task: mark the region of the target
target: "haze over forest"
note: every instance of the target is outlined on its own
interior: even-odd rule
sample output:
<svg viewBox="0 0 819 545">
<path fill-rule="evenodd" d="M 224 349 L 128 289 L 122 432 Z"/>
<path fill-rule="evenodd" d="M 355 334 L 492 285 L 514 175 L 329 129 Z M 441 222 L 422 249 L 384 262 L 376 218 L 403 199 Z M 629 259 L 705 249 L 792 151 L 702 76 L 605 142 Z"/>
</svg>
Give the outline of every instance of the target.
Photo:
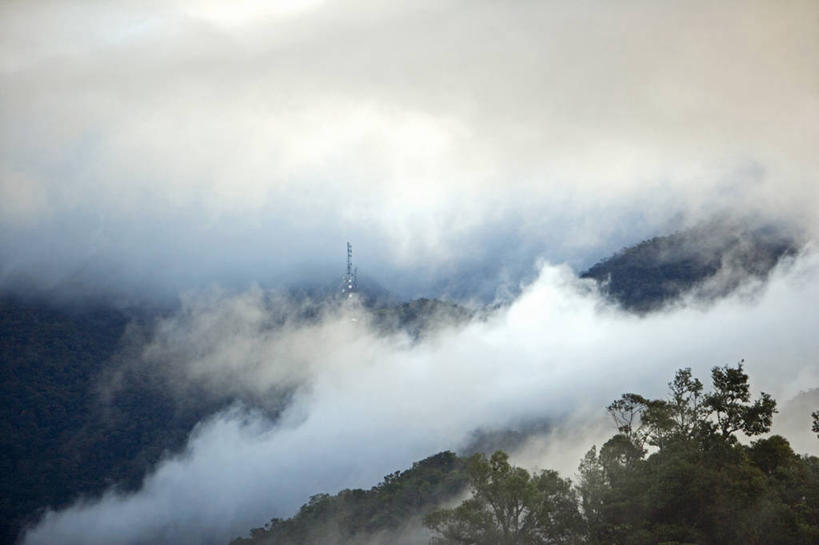
<svg viewBox="0 0 819 545">
<path fill-rule="evenodd" d="M 765 391 L 781 402 L 772 430 L 787 437 L 796 453 L 819 454 L 809 417 L 785 410 L 790 400 L 819 388 L 819 257 L 815 251 L 819 228 L 819 4 L 813 1 L 685 2 L 384 2 L 365 0 L 62 2 L 43 0 L 0 4 L 0 290 L 3 304 L 4 378 L 10 442 L 32 430 L 60 453 L 27 473 L 83 475 L 53 494 L 37 479 L 11 483 L 32 507 L 13 513 L 24 544 L 225 543 L 274 517 L 289 517 L 314 494 L 375 485 L 386 475 L 443 450 L 466 451 L 500 442 L 516 464 L 574 475 L 583 453 L 612 434 L 603 407 L 625 391 L 659 396 L 676 369 L 688 367 L 704 378 L 711 368 L 744 360 L 754 394 Z M 340 286 L 346 241 L 352 241 L 363 294 L 342 305 L 325 301 Z M 4 473 L 23 473 L 20 459 L 6 457 Z M 106 448 L 119 431 L 116 455 Z"/>
</svg>

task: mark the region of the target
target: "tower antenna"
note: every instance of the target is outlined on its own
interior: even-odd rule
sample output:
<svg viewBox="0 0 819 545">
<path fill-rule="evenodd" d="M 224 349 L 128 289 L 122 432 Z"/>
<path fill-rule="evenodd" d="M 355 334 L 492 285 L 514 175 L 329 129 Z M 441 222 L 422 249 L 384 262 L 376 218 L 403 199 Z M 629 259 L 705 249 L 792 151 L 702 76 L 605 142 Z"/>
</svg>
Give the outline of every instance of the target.
<svg viewBox="0 0 819 545">
<path fill-rule="evenodd" d="M 347 245 L 347 264 L 346 273 L 344 277 L 342 288 L 342 293 L 348 297 L 352 297 L 352 294 L 357 291 L 357 268 L 353 268 L 352 259 L 352 245 L 348 240 Z"/>
</svg>

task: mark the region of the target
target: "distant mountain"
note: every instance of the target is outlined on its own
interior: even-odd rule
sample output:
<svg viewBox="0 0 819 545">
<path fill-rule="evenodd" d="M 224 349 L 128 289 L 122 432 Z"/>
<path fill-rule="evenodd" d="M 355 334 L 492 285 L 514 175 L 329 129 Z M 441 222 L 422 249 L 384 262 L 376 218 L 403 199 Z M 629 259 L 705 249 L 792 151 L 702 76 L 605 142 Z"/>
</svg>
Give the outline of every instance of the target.
<svg viewBox="0 0 819 545">
<path fill-rule="evenodd" d="M 795 255 L 801 245 L 795 237 L 782 230 L 771 227 L 749 229 L 723 222 L 715 221 L 695 228 L 666 236 L 658 236 L 622 250 L 610 257 L 599 262 L 581 274 L 581 278 L 589 278 L 597 281 L 606 295 L 627 310 L 641 312 L 656 310 L 686 294 L 691 294 L 703 300 L 727 295 L 745 282 L 754 279 L 763 280 L 783 258 Z"/>
<path fill-rule="evenodd" d="M 405 331 L 413 337 L 418 338 L 431 331 L 442 326 L 462 324 L 476 316 L 476 311 L 453 302 L 433 299 L 421 298 L 408 302 L 379 306 L 371 309 L 374 323 L 377 328 L 385 332 Z"/>
</svg>

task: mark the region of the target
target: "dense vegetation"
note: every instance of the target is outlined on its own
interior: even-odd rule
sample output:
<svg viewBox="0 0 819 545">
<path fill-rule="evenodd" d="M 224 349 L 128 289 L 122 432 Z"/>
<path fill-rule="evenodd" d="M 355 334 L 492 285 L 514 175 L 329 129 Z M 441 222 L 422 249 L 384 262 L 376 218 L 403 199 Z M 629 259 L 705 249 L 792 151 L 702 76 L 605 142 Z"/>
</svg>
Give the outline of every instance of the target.
<svg viewBox="0 0 819 545">
<path fill-rule="evenodd" d="M 706 392 L 702 383 L 686 368 L 678 372 L 670 384 L 668 399 L 647 399 L 637 394 L 625 394 L 608 407 L 619 431 L 599 449 L 592 447 L 581 461 L 576 484 L 547 469 L 535 474 L 511 465 L 506 454 L 499 450 L 488 458 L 481 452 L 462 460 L 447 452 L 418 463 L 409 471 L 389 476 L 371 491 L 345 490 L 335 496 L 317 495 L 290 520 L 275 519 L 266 527 L 253 530 L 250 537 L 234 540 L 231 545 L 279 545 L 340 543 L 401 544 L 428 542 L 436 545 L 661 544 L 718 545 L 727 543 L 808 545 L 819 542 L 819 457 L 795 455 L 785 438 L 775 435 L 742 444 L 737 438 L 738 432 L 750 438 L 768 433 L 777 403 L 765 394 L 752 401 L 747 377 L 741 364 L 712 369 L 713 390 Z M 433 532 L 431 539 L 423 533 L 395 533 L 424 511 L 424 524 Z M 434 507 L 437 503 L 455 498 L 463 486 L 470 496 L 454 508 Z"/>
<path fill-rule="evenodd" d="M 563 479 L 554 471 L 546 470 L 534 475 L 522 468 L 510 466 L 506 453 L 497 450 L 489 459 L 478 452 L 467 461 L 467 474 L 473 495 L 455 508 L 436 510 L 426 515 L 424 523 L 438 534 L 431 539 L 432 545 L 464 544 L 487 545 L 508 545 L 574 543 L 582 540 L 582 519 L 578 509 L 577 494 L 568 479 Z"/>
<path fill-rule="evenodd" d="M 0 350 L 2 381 L 0 400 L 0 485 L 1 538 L 3 543 L 13 542 L 22 519 L 46 504 L 59 504 L 67 500 L 77 491 L 87 491 L 105 484 L 94 480 L 105 478 L 98 468 L 112 451 L 92 452 L 91 445 L 82 443 L 78 436 L 87 428 L 91 414 L 88 402 L 89 385 L 104 363 L 115 351 L 127 320 L 123 314 L 109 309 L 99 309 L 76 313 L 57 310 L 37 303 L 5 298 L 0 301 Z M 85 464 L 92 455 L 101 457 L 94 464 Z"/>
<path fill-rule="evenodd" d="M 412 524 L 418 517 L 435 505 L 451 499 L 465 487 L 466 479 L 463 469 L 464 461 L 451 452 L 443 452 L 414 464 L 411 469 L 386 476 L 383 482 L 369 490 L 345 490 L 336 495 L 317 494 L 291 519 L 274 519 L 265 527 L 251 530 L 249 538 L 236 538 L 230 545 L 304 545 L 364 544 L 372 542 L 393 543 L 416 539 L 417 525 Z"/>
<path fill-rule="evenodd" d="M 685 543 L 705 545 L 731 543 L 758 544 L 810 544 L 819 541 L 819 459 L 812 456 L 797 456 L 783 437 L 775 435 L 743 445 L 736 438 L 738 432 L 752 438 L 769 430 L 776 403 L 765 394 L 751 402 L 747 377 L 740 366 L 712 370 L 713 391 L 705 393 L 701 382 L 692 376 L 689 370 L 679 371 L 669 386 L 669 397 L 664 400 L 650 400 L 628 393 L 608 407 L 620 431 L 597 452 L 593 447 L 581 461 L 578 487 L 585 524 L 584 533 L 588 542 L 594 544 Z"/>
<path fill-rule="evenodd" d="M 114 484 L 126 490 L 137 488 L 147 471 L 167 452 L 182 449 L 190 431 L 197 422 L 223 405 L 223 401 L 204 398 L 197 404 L 180 404 L 149 374 L 131 373 L 109 400 L 100 380 L 122 348 L 121 340 L 128 324 L 147 320 L 146 316 L 104 305 L 76 308 L 58 308 L 37 301 L 5 297 L 0 300 L 0 377 L 0 503 L 0 543 L 13 544 L 21 526 L 34 518 L 41 508 L 65 506 L 80 495 L 95 495 Z"/>
<path fill-rule="evenodd" d="M 593 266 L 580 276 L 599 281 L 608 296 L 628 310 L 640 312 L 655 310 L 678 299 L 683 295 L 698 290 L 701 297 L 711 298 L 727 294 L 749 279 L 764 279 L 783 257 L 795 254 L 798 244 L 794 238 L 773 228 L 762 228 L 753 230 L 733 229 L 720 223 L 712 223 L 666 236 L 655 237 L 625 249 Z"/>
</svg>

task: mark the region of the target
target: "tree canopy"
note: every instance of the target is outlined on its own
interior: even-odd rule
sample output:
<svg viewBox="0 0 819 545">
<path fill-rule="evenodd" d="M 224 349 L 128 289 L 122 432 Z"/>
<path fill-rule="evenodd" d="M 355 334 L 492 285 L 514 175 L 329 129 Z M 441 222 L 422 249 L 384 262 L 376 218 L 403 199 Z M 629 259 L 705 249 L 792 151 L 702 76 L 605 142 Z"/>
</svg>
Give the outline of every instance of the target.
<svg viewBox="0 0 819 545">
<path fill-rule="evenodd" d="M 710 391 L 687 369 L 680 369 L 670 383 L 666 399 L 650 399 L 635 393 L 626 393 L 607 407 L 619 431 L 599 449 L 592 447 L 580 462 L 576 487 L 550 470 L 531 476 L 526 470 L 511 466 L 505 453 L 497 452 L 489 459 L 478 453 L 466 463 L 471 495 L 457 507 L 432 511 L 424 521 L 435 533 L 432 545 L 514 545 L 586 543 L 593 545 L 653 543 L 715 545 L 727 543 L 760 544 L 810 544 L 819 542 L 819 458 L 796 456 L 786 439 L 776 434 L 744 445 L 738 437 L 753 438 L 769 432 L 777 403 L 765 393 L 752 400 L 749 380 L 741 362 L 735 366 L 713 367 Z"/>
<path fill-rule="evenodd" d="M 442 509 L 434 511 L 425 517 L 425 524 L 439 534 L 431 542 L 436 545 L 507 545 L 530 544 L 546 545 L 578 543 L 582 522 L 577 505 L 576 493 L 569 480 L 562 479 L 555 471 L 546 470 L 534 475 L 522 468 L 511 466 L 505 453 L 497 450 L 488 460 L 482 453 L 475 454 L 468 460 L 466 469 L 469 483 L 473 496 L 454 509 Z"/>
<path fill-rule="evenodd" d="M 737 366 L 714 367 L 711 373 L 713 389 L 705 393 L 703 384 L 687 369 L 680 370 L 669 384 L 668 398 L 654 401 L 635 394 L 625 394 L 608 407 L 619 432 L 599 449 L 591 448 L 579 466 L 579 492 L 590 544 L 686 543 L 805 544 L 819 542 L 819 459 L 796 456 L 785 438 L 775 435 L 743 445 L 738 439 L 738 433 L 750 438 L 768 433 L 777 405 L 765 392 L 752 401 L 748 379 L 741 361 Z"/>
<path fill-rule="evenodd" d="M 713 367 L 710 390 L 688 369 L 680 369 L 669 383 L 665 399 L 650 399 L 635 393 L 626 393 L 608 407 L 618 431 L 598 449 L 593 445 L 581 460 L 574 484 L 550 469 L 534 473 L 511 464 L 508 455 L 500 450 L 488 457 L 480 452 L 464 460 L 449 451 L 415 464 L 411 470 L 389 475 L 373 490 L 345 490 L 336 495 L 317 494 L 290 520 L 273 519 L 267 527 L 252 530 L 250 538 L 236 539 L 234 545 L 348 544 L 353 545 L 418 544 L 427 539 L 415 523 L 420 515 L 431 533 L 430 545 L 548 545 L 552 544 L 625 545 L 718 545 L 738 543 L 745 545 L 812 545 L 819 542 L 819 457 L 797 455 L 782 435 L 764 436 L 770 428 L 777 404 L 765 393 L 752 400 L 750 382 L 741 362 L 735 366 Z M 818 410 L 813 415 L 815 432 L 819 418 Z M 466 495 L 464 499 L 452 507 L 451 502 Z"/>
<path fill-rule="evenodd" d="M 656 447 L 662 447 L 671 441 L 712 440 L 717 437 L 729 443 L 735 442 L 737 431 L 749 437 L 769 432 L 777 404 L 767 393 L 762 393 L 758 399 L 752 402 L 747 374 L 743 370 L 743 361 L 735 366 L 713 367 L 712 374 L 713 391 L 704 394 L 702 381 L 692 376 L 691 368 L 680 369 L 669 384 L 669 397 L 664 400 L 650 400 L 632 392 L 624 394 L 606 408 L 614 420 L 619 432 L 629 439 L 638 450 L 642 450 L 646 444 Z"/>
</svg>

